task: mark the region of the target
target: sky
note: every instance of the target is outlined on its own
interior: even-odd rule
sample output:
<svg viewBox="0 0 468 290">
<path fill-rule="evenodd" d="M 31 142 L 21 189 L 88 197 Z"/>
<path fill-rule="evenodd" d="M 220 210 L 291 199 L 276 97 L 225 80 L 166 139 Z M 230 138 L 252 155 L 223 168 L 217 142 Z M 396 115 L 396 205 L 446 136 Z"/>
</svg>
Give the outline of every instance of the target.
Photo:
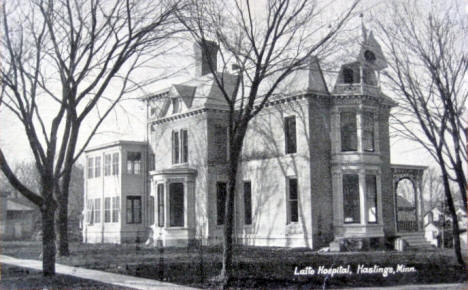
<svg viewBox="0 0 468 290">
<path fill-rule="evenodd" d="M 146 117 L 145 105 L 141 101 L 133 99 L 125 100 L 120 103 L 118 108 L 110 115 L 92 141 L 91 145 L 95 145 L 119 139 L 128 140 L 146 140 L 145 131 Z M 0 107 L 0 146 L 11 165 L 17 162 L 33 159 L 22 125 L 17 120 L 14 115 L 5 108 Z M 419 144 L 399 139 L 393 138 L 391 141 L 391 162 L 395 164 L 408 164 L 429 166 L 434 165 L 431 157 Z M 187 46 L 183 51 L 182 55 L 172 56 L 168 58 L 177 70 L 181 70 L 181 73 L 174 77 L 156 82 L 148 89 L 139 93 L 140 95 L 144 95 L 190 78 L 190 72 L 192 71 L 193 59 L 190 55 L 190 46 Z M 366 7 L 374 8 L 379 6 L 379 1 L 375 0 L 364 1 Z M 339 7 L 348 6 L 350 1 L 340 0 L 333 3 Z M 84 133 L 89 132 L 91 123 L 86 123 L 82 130 Z M 468 15 L 468 0 L 463 1 L 465 11 Z M 334 81 L 328 84 L 330 88 L 334 85 Z M 330 11 L 336 11 L 336 7 L 329 10 Z M 190 67 L 182 67 L 188 63 Z M 355 31 L 356 35 L 359 35 L 359 31 Z M 354 21 L 360 21 L 357 17 Z M 47 104 L 43 108 L 47 110 Z M 257 8 L 258 12 L 262 8 Z M 80 163 L 84 160 L 80 158 Z M 372 28 L 371 24 L 368 25 Z"/>
</svg>

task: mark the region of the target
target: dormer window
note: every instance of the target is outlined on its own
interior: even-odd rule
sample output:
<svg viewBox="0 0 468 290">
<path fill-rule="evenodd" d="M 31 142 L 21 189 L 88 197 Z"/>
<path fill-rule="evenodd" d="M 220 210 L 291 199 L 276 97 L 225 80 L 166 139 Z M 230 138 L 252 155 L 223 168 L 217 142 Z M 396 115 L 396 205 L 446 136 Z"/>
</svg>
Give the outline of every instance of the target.
<svg viewBox="0 0 468 290">
<path fill-rule="evenodd" d="M 343 68 L 343 82 L 347 84 L 351 84 L 354 83 L 354 78 L 353 74 L 354 74 L 353 70 L 350 68 Z"/>
</svg>

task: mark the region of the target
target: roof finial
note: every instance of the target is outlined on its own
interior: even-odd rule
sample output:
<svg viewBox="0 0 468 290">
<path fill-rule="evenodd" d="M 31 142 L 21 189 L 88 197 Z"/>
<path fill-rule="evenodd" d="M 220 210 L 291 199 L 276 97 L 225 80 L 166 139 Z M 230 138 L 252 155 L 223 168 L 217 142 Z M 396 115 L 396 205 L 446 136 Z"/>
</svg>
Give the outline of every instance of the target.
<svg viewBox="0 0 468 290">
<path fill-rule="evenodd" d="M 361 24 L 363 39 L 365 43 L 367 40 L 367 30 L 364 24 L 364 14 L 361 12 L 359 16 L 361 19 Z"/>
</svg>

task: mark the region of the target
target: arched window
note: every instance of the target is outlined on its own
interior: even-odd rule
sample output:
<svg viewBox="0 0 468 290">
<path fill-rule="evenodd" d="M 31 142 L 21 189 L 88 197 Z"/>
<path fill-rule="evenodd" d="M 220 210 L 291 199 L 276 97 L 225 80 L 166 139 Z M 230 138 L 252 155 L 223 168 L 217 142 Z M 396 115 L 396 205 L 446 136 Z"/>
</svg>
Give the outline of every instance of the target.
<svg viewBox="0 0 468 290">
<path fill-rule="evenodd" d="M 343 79 L 344 83 L 351 84 L 354 82 L 353 74 L 353 70 L 350 68 L 343 68 Z"/>
</svg>

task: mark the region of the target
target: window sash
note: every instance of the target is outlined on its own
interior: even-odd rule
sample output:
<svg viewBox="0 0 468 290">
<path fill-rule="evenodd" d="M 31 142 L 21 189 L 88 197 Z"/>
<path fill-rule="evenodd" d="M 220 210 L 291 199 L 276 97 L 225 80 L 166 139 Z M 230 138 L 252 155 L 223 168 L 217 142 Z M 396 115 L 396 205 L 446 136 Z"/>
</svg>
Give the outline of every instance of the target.
<svg viewBox="0 0 468 290">
<path fill-rule="evenodd" d="M 111 154 L 105 154 L 104 157 L 104 176 L 108 176 L 111 175 Z"/>
<path fill-rule="evenodd" d="M 296 136 L 296 121 L 295 116 L 285 117 L 285 129 L 284 127 L 285 133 L 285 148 L 286 154 L 295 153 L 297 152 L 297 146 L 296 141 L 297 143 Z"/>
<path fill-rule="evenodd" d="M 94 222 L 93 213 L 94 215 L 94 209 L 93 211 L 94 205 L 94 201 L 92 199 L 88 199 L 87 202 L 87 223 L 89 224 L 93 224 Z"/>
<path fill-rule="evenodd" d="M 244 224 L 247 225 L 251 225 L 252 223 L 252 206 L 251 187 L 251 183 L 250 181 L 246 181 L 245 183 L 244 181 Z"/>
<path fill-rule="evenodd" d="M 104 200 L 104 222 L 106 223 L 110 223 L 111 221 L 111 199 L 110 197 L 106 197 Z"/>
<path fill-rule="evenodd" d="M 112 222 L 114 223 L 119 222 L 120 210 L 120 197 L 117 196 L 112 198 Z"/>
<path fill-rule="evenodd" d="M 225 209 L 226 198 L 227 188 L 226 189 L 227 185 L 225 182 L 217 182 L 217 225 L 224 225 Z"/>
<path fill-rule="evenodd" d="M 155 219 L 155 200 L 153 196 L 149 196 L 149 210 L 148 208 L 149 214 L 149 223 L 150 225 L 154 225 Z"/>
<path fill-rule="evenodd" d="M 178 164 L 179 162 L 179 132 L 175 131 L 173 131 L 172 134 L 172 154 L 173 164 Z"/>
<path fill-rule="evenodd" d="M 360 207 L 359 184 L 359 176 L 356 174 L 343 174 L 343 203 L 344 219 L 344 223 L 360 223 Z"/>
<path fill-rule="evenodd" d="M 288 181 L 288 207 L 289 205 L 288 214 L 288 219 L 287 223 L 290 224 L 288 223 L 298 222 L 299 218 L 298 201 L 298 185 L 297 178 L 289 178 Z"/>
<path fill-rule="evenodd" d="M 186 130 L 181 130 L 180 135 L 181 133 L 181 162 L 183 163 L 187 163 L 188 161 L 188 131 Z"/>
<path fill-rule="evenodd" d="M 141 223 L 141 197 L 139 196 L 127 196 L 127 224 L 137 224 Z"/>
<path fill-rule="evenodd" d="M 119 153 L 117 152 L 112 154 L 112 175 L 118 175 L 119 173 Z"/>
<path fill-rule="evenodd" d="M 100 177 L 101 173 L 101 158 L 100 156 L 96 156 L 95 159 L 95 177 Z"/>
<path fill-rule="evenodd" d="M 137 175 L 141 174 L 141 158 L 142 160 L 141 152 L 127 152 L 127 173 L 129 174 L 133 174 Z"/>
<path fill-rule="evenodd" d="M 169 186 L 169 222 L 171 227 L 184 227 L 184 188 L 183 183 L 171 183 Z"/>
<path fill-rule="evenodd" d="M 157 185 L 158 211 L 158 227 L 164 227 L 165 220 L 164 203 L 164 184 L 159 184 Z"/>
<path fill-rule="evenodd" d="M 357 151 L 357 125 L 356 112 L 340 112 L 341 134 L 341 148 L 343 152 L 350 151 Z"/>
<path fill-rule="evenodd" d="M 88 174 L 88 178 L 93 178 L 94 176 L 94 158 L 92 157 L 88 157 L 87 160 Z"/>
<path fill-rule="evenodd" d="M 366 175 L 366 200 L 367 206 L 366 204 L 367 214 L 367 222 L 370 223 L 377 223 L 378 221 L 378 214 L 377 209 L 378 211 L 377 200 L 377 185 L 376 176 L 374 175 Z"/>
<path fill-rule="evenodd" d="M 363 150 L 368 152 L 372 152 L 375 150 L 374 123 L 374 114 L 371 112 L 365 112 L 362 114 L 363 124 Z"/>
<path fill-rule="evenodd" d="M 100 198 L 97 198 L 93 201 L 95 202 L 94 207 L 94 222 L 96 223 L 100 223 L 101 219 L 101 202 Z"/>
</svg>

